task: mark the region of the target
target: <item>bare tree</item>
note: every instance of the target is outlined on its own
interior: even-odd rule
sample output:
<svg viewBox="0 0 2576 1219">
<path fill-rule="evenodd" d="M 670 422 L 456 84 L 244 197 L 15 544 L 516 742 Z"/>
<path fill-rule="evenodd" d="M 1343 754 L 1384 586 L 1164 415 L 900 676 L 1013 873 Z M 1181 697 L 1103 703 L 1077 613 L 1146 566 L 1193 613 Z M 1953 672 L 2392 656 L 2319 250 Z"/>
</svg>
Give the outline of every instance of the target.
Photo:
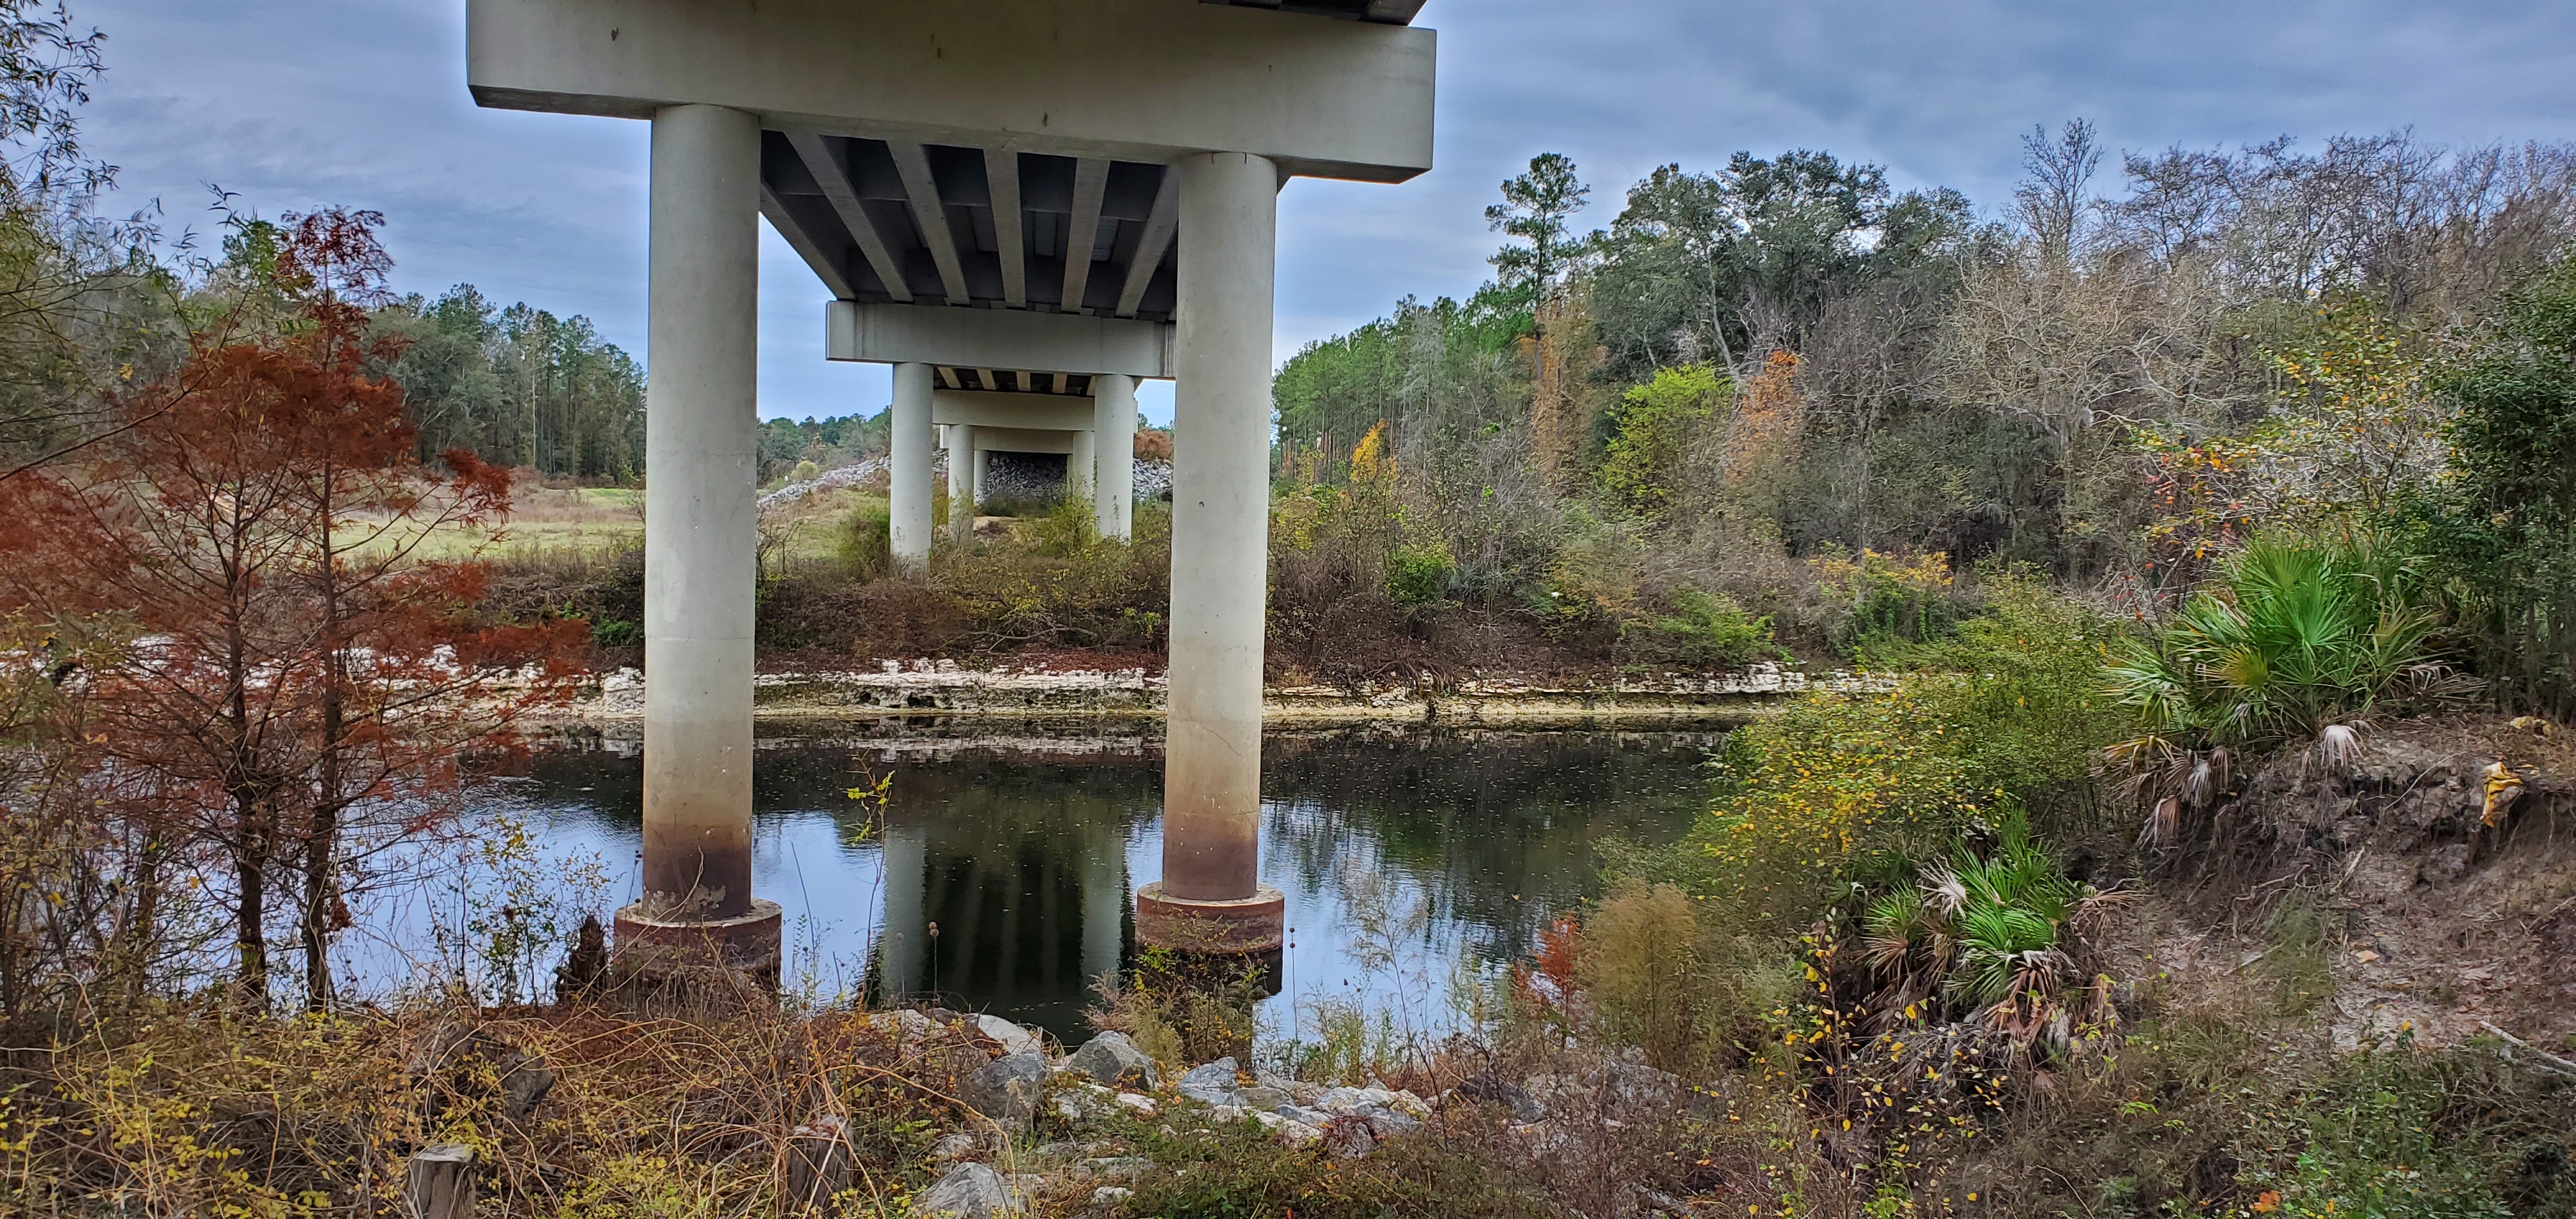
<svg viewBox="0 0 2576 1219">
<path fill-rule="evenodd" d="M 2068 121 L 2054 140 L 2041 125 L 2023 136 L 2025 179 L 2015 190 L 2015 216 L 2038 243 L 2042 257 L 2061 263 L 2073 256 L 2083 236 L 2082 227 L 2096 203 L 2090 185 L 2102 155 L 2090 121 L 2080 118 Z"/>
</svg>

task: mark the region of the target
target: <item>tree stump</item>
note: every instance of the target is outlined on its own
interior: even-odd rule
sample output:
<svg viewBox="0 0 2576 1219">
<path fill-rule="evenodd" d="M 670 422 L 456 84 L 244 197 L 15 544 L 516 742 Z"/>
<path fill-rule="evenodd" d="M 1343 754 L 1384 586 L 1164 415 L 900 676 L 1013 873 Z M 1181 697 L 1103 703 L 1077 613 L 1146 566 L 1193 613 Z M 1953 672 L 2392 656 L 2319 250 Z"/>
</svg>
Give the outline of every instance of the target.
<svg viewBox="0 0 2576 1219">
<path fill-rule="evenodd" d="M 794 1129 L 788 1142 L 782 1213 L 790 1217 L 811 1212 L 834 1214 L 834 1198 L 852 1186 L 853 1164 L 843 1117 L 825 1113 Z"/>
<path fill-rule="evenodd" d="M 474 1170 L 475 1151 L 471 1147 L 458 1144 L 437 1144 L 424 1147 L 409 1158 L 406 1185 L 409 1219 L 470 1219 L 477 1200 L 477 1185 Z"/>
</svg>

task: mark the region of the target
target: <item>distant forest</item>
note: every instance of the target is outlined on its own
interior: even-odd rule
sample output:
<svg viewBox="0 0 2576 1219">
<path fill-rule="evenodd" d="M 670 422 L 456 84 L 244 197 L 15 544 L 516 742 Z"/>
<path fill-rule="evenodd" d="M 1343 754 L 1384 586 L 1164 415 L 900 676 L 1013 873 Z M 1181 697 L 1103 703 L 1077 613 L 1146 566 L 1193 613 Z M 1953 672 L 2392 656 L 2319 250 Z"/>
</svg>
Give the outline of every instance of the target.
<svg viewBox="0 0 2576 1219">
<path fill-rule="evenodd" d="M 602 337 L 585 316 L 561 317 L 523 303 L 499 308 L 471 284 L 460 284 L 433 300 L 415 294 L 375 312 L 378 332 L 401 340 L 403 353 L 389 371 L 405 390 L 423 461 L 451 448 L 469 449 L 488 462 L 588 481 L 626 482 L 644 474 L 645 377 L 642 365 Z M 887 424 L 882 413 L 763 422 L 759 442 L 760 480 L 771 482 L 808 460 L 824 468 L 856 461 L 886 448 Z"/>
</svg>

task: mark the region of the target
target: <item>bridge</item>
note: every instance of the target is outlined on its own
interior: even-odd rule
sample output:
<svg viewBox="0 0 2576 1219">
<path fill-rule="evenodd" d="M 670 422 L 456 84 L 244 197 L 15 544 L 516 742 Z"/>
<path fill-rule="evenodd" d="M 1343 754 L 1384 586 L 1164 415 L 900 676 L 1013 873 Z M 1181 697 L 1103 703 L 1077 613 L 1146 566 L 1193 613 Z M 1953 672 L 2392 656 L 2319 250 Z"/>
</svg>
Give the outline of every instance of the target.
<svg viewBox="0 0 2576 1219">
<path fill-rule="evenodd" d="M 1104 534 L 1125 536 L 1136 381 L 1177 382 L 1163 881 L 1136 894 L 1135 927 L 1144 943 L 1223 955 L 1275 953 L 1281 941 L 1281 895 L 1258 882 L 1259 773 L 1277 193 L 1295 176 L 1401 183 L 1431 167 L 1436 36 L 1412 25 L 1422 0 L 1212 3 L 1199 0 L 469 0 L 469 87 L 484 107 L 623 117 L 651 123 L 645 616 L 646 666 L 643 898 L 616 916 L 620 963 L 640 973 L 718 967 L 774 977 L 781 961 L 779 907 L 753 896 L 751 817 L 758 225 L 765 216 L 833 295 L 825 319 L 828 357 L 894 365 L 890 537 L 897 562 L 919 569 L 932 550 L 934 445 L 945 437 L 953 495 L 971 495 L 981 452 L 1064 452 L 1075 486 L 1090 489 Z"/>
</svg>

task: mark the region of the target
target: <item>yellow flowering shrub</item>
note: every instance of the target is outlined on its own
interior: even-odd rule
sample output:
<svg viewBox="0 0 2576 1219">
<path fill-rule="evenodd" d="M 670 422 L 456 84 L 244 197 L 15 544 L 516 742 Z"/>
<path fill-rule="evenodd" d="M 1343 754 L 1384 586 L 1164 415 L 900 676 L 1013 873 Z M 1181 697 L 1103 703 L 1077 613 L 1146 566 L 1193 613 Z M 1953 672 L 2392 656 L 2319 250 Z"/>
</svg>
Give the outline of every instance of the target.
<svg viewBox="0 0 2576 1219">
<path fill-rule="evenodd" d="M 1687 865 L 1677 869 L 1701 898 L 1739 906 L 1741 917 L 1792 932 L 1838 904 L 1849 914 L 1854 885 L 1902 876 L 1904 859 L 1948 859 L 1963 830 L 1981 822 L 1993 826 L 2005 805 L 2021 806 L 2088 783 L 2093 756 L 2128 727 L 2127 715 L 2103 693 L 2102 661 L 2111 626 L 2087 609 L 2016 576 L 1989 574 L 1986 609 L 1939 643 L 1896 649 L 1891 658 L 1904 666 L 1891 693 L 1815 694 L 1729 736 L 1715 765 L 1719 781 L 1713 807 L 1687 841 Z"/>
</svg>

